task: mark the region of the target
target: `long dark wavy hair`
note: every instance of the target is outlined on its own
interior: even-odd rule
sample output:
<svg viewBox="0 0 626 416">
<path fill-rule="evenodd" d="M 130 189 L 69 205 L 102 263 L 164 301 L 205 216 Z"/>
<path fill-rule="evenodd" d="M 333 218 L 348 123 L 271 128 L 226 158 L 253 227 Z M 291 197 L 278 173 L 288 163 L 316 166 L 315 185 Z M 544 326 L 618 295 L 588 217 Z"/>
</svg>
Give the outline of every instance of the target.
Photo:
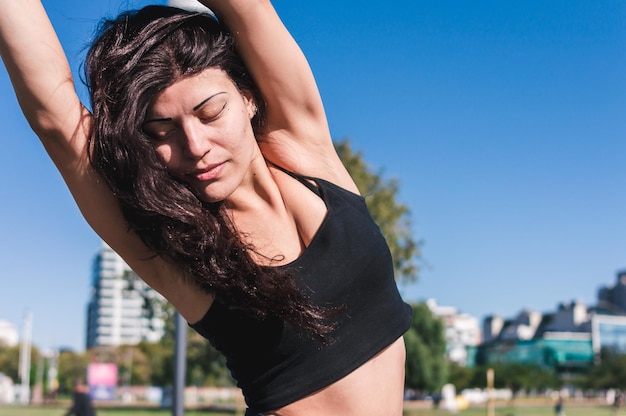
<svg viewBox="0 0 626 416">
<path fill-rule="evenodd" d="M 123 13 L 115 19 L 102 22 L 85 62 L 85 81 L 89 90 L 94 120 L 89 152 L 91 162 L 116 196 L 129 226 L 154 253 L 181 267 L 186 277 L 193 280 L 202 290 L 213 293 L 222 301 L 244 307 L 261 319 L 274 315 L 324 340 L 333 327 L 328 310 L 312 303 L 285 268 L 260 266 L 250 257 L 254 247 L 246 246 L 225 213 L 224 204 L 203 202 L 192 187 L 169 173 L 158 156 L 150 139 L 141 128 L 148 107 L 156 95 L 180 79 L 197 74 L 209 67 L 220 68 L 228 74 L 238 88 L 253 95 L 258 111 L 252 122 L 256 134 L 262 131 L 264 122 L 264 100 L 235 48 L 234 39 L 226 27 L 211 15 L 163 6 L 148 6 L 142 9 Z"/>
</svg>

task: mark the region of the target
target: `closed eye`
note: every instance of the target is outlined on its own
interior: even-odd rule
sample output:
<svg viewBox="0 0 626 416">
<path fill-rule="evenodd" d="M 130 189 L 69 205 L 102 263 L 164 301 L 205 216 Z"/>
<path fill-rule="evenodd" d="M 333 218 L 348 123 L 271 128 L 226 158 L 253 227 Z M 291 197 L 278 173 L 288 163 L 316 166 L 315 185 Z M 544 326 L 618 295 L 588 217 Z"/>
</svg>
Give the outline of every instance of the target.
<svg viewBox="0 0 626 416">
<path fill-rule="evenodd" d="M 192 114 L 196 117 L 203 123 L 209 123 L 219 118 L 224 112 L 228 103 L 226 92 L 218 92 L 203 100 L 192 109 Z M 169 117 L 155 117 L 144 121 L 142 125 L 142 131 L 154 141 L 162 141 L 172 136 L 179 129 L 173 118 Z"/>
<path fill-rule="evenodd" d="M 227 103 L 225 101 L 222 106 L 215 110 L 214 106 L 206 106 L 201 108 L 197 116 L 203 123 L 207 123 L 215 120 L 219 118 L 223 113 L 226 107 Z"/>
<path fill-rule="evenodd" d="M 177 129 L 175 125 L 171 119 L 155 119 L 144 123 L 142 127 L 143 132 L 153 140 L 156 141 L 161 141 L 166 139 L 174 133 Z"/>
</svg>

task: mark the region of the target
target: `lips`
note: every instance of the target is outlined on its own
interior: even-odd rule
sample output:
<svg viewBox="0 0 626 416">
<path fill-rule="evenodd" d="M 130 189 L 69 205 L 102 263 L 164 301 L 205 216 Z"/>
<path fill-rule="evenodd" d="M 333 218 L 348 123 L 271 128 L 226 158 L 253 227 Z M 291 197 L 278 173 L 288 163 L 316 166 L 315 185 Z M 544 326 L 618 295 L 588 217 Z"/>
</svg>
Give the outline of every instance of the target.
<svg viewBox="0 0 626 416">
<path fill-rule="evenodd" d="M 225 163 L 220 163 L 218 164 L 213 164 L 202 168 L 196 169 L 188 174 L 186 175 L 196 181 L 204 182 L 213 180 L 219 176 L 223 169 Z"/>
</svg>

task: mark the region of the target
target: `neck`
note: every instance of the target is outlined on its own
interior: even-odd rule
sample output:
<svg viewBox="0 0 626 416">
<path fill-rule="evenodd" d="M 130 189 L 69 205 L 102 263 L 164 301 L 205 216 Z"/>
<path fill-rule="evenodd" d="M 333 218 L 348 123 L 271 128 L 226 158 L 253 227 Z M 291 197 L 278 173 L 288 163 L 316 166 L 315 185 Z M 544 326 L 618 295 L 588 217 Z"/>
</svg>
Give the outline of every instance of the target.
<svg viewBox="0 0 626 416">
<path fill-rule="evenodd" d="M 224 201 L 226 207 L 233 217 L 241 215 L 250 215 L 260 210 L 273 209 L 284 206 L 281 194 L 278 186 L 274 179 L 273 175 L 263 157 L 255 158 L 242 182 L 235 192 Z"/>
</svg>

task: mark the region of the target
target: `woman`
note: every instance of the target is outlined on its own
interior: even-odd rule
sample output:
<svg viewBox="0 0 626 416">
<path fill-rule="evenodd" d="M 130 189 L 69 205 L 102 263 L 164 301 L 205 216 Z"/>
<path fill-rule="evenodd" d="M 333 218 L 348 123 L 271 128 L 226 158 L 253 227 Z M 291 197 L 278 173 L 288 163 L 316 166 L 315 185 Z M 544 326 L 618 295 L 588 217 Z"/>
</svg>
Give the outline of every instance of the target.
<svg viewBox="0 0 626 416">
<path fill-rule="evenodd" d="M 249 415 L 401 415 L 405 352 L 402 336 L 410 324 L 410 309 L 400 298 L 393 277 L 392 262 L 385 242 L 370 216 L 354 182 L 335 153 L 320 96 L 306 59 L 267 0 L 202 0 L 218 16 L 219 22 L 208 16 L 155 5 L 104 23 L 87 57 L 86 70 L 93 115 L 79 102 L 63 52 L 39 0 L 13 0 L 2 3 L 0 14 L 0 50 L 24 114 L 59 169 L 88 223 L 148 284 L 166 297 L 194 328 L 222 352 L 247 401 Z"/>
</svg>

